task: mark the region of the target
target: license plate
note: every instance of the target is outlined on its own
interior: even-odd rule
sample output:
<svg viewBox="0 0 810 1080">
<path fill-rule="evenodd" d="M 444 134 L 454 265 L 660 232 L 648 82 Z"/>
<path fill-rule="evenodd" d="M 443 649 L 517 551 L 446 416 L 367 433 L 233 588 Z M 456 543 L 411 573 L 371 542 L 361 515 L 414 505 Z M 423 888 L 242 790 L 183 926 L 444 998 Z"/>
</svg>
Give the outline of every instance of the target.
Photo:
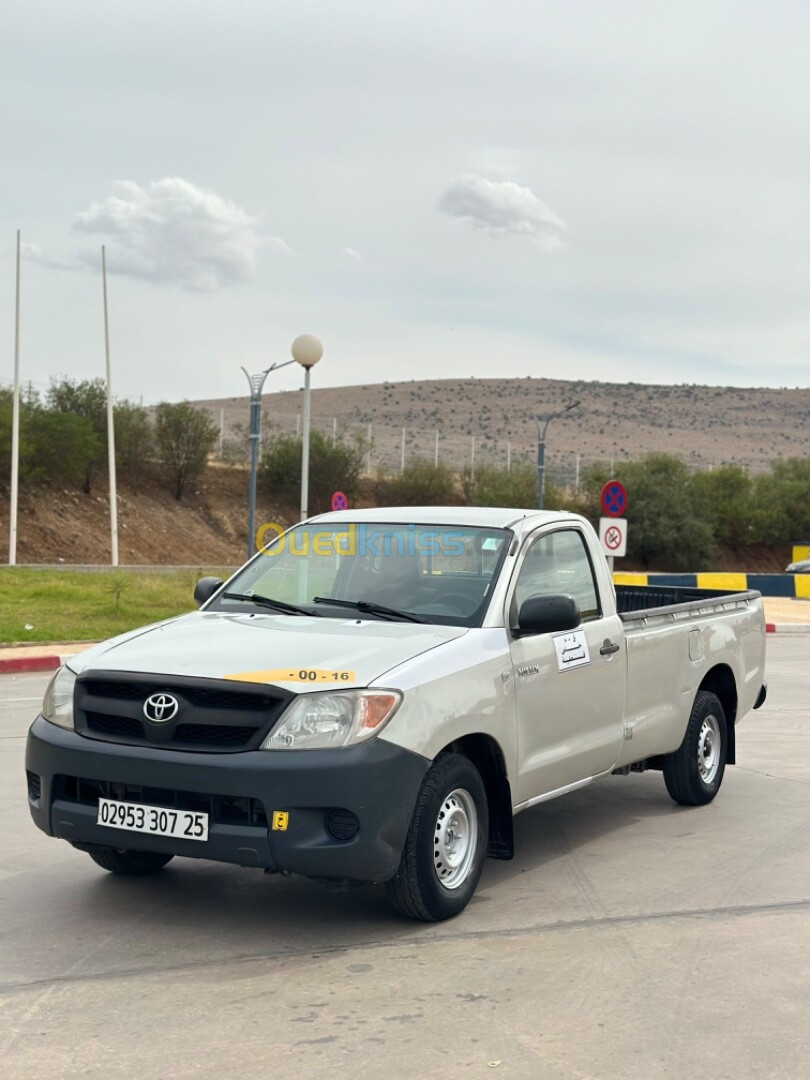
<svg viewBox="0 0 810 1080">
<path fill-rule="evenodd" d="M 205 813 L 100 798 L 97 815 L 97 824 L 108 827 L 149 834 L 201 841 L 207 841 L 209 816 Z"/>
</svg>

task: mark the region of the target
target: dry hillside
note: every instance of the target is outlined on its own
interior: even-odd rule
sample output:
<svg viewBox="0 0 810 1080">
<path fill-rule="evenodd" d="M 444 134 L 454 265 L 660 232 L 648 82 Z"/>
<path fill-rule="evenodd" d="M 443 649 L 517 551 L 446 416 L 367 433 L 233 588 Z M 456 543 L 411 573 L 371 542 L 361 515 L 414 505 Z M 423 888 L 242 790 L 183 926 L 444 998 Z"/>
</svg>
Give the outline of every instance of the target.
<svg viewBox="0 0 810 1080">
<path fill-rule="evenodd" d="M 548 435 L 549 464 L 581 454 L 584 465 L 595 460 L 634 458 L 655 450 L 677 455 L 696 468 L 733 462 L 759 472 L 777 457 L 810 456 L 810 389 L 759 389 L 588 382 L 527 378 L 417 381 L 319 389 L 313 391 L 313 420 L 325 431 L 367 430 L 372 424 L 373 463 L 396 467 L 400 461 L 402 429 L 406 429 L 406 455 L 433 456 L 437 429 L 440 434 L 440 456 L 457 467 L 469 460 L 474 435 L 476 460 L 505 461 L 509 441 L 512 457 L 533 458 L 536 444 L 536 420 L 578 399 L 582 403 L 572 415 L 556 420 Z M 295 431 L 303 393 L 298 391 L 265 394 L 263 401 L 266 426 Z M 233 438 L 248 419 L 248 399 L 241 397 L 197 402 L 209 408 L 217 424 L 223 415 L 226 440 Z"/>
</svg>

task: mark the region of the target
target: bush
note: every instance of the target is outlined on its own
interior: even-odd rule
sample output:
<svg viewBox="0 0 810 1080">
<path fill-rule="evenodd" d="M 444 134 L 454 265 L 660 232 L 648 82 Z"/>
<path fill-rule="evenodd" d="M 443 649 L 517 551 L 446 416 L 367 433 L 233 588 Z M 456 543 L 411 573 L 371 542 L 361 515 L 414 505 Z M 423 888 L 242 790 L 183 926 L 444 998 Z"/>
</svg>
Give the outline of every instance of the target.
<svg viewBox="0 0 810 1080">
<path fill-rule="evenodd" d="M 41 408 L 27 409 L 25 441 L 21 438 L 21 474 L 28 483 L 55 483 L 67 486 L 81 485 L 85 491 L 94 463 L 98 461 L 102 448 L 97 435 L 88 421 L 83 417 L 66 412 L 56 412 Z"/>
<path fill-rule="evenodd" d="M 376 486 L 376 502 L 378 506 L 428 506 L 458 504 L 459 500 L 455 475 L 450 468 L 440 462 L 436 466 L 432 462 L 415 460 L 400 473 L 379 477 Z"/>
<path fill-rule="evenodd" d="M 778 543 L 787 543 L 810 536 L 810 459 L 793 458 L 775 463 L 769 473 L 755 477 L 753 483 L 752 537 L 754 541 L 771 544 Z"/>
<path fill-rule="evenodd" d="M 662 453 L 655 453 L 637 462 L 621 462 L 615 469 L 616 477 L 624 483 L 628 492 L 628 556 L 647 568 L 654 562 L 673 571 L 696 571 L 710 568 L 717 554 L 710 521 L 705 519 L 686 465 L 678 459 Z"/>
<path fill-rule="evenodd" d="M 126 401 L 114 405 L 114 424 L 116 467 L 119 475 L 131 483 L 133 487 L 137 490 L 143 477 L 145 464 L 148 459 L 148 452 L 154 441 L 154 434 L 152 424 L 145 408 Z"/>
<path fill-rule="evenodd" d="M 714 539 L 719 543 L 732 546 L 741 545 L 751 542 L 753 526 L 752 481 L 744 470 L 738 466 L 727 465 L 710 472 L 698 472 L 691 479 L 695 513 L 712 528 Z"/>
<path fill-rule="evenodd" d="M 309 514 L 329 510 L 331 495 L 337 490 L 342 491 L 350 503 L 356 499 L 363 459 L 363 444 L 359 441 L 334 443 L 319 431 L 314 430 L 310 432 Z M 291 508 L 299 505 L 301 483 L 302 439 L 289 435 L 277 435 L 272 441 L 261 457 L 259 477 L 263 489 L 268 496 Z"/>
<path fill-rule="evenodd" d="M 510 470 L 492 466 L 480 466 L 473 477 L 468 468 L 463 476 L 463 487 L 467 505 L 524 508 L 533 508 L 537 507 L 538 489 L 537 468 L 525 463 L 516 463 Z"/>
<path fill-rule="evenodd" d="M 201 474 L 219 434 L 218 428 L 213 424 L 207 411 L 199 409 L 185 401 L 175 404 L 163 402 L 156 407 L 155 436 L 161 460 L 169 486 L 177 500 L 181 499 L 190 482 Z"/>
<path fill-rule="evenodd" d="M 95 449 L 86 457 L 81 484 L 85 493 L 90 494 L 95 477 L 106 461 L 107 431 L 106 404 L 106 388 L 103 379 L 76 381 L 64 378 L 51 383 L 46 395 L 46 407 L 49 412 L 78 417 L 84 420 L 95 436 Z"/>
</svg>

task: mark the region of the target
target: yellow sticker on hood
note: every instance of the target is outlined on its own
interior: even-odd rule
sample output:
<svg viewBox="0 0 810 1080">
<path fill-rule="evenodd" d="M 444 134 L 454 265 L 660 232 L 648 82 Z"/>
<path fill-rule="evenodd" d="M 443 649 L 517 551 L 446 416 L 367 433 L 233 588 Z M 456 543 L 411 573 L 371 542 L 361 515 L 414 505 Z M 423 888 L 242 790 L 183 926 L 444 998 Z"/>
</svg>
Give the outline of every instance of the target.
<svg viewBox="0 0 810 1080">
<path fill-rule="evenodd" d="M 229 674 L 224 676 L 226 680 L 261 683 L 272 682 L 322 683 L 340 684 L 355 681 L 355 671 L 320 669 L 291 669 L 287 668 L 262 670 Z"/>
</svg>

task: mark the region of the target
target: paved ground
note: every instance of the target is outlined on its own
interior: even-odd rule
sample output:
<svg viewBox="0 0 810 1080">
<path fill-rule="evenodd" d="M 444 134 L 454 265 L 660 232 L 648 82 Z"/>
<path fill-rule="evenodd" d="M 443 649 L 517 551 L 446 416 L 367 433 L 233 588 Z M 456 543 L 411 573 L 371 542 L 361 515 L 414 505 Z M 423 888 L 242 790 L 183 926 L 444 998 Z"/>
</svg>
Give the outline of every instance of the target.
<svg viewBox="0 0 810 1080">
<path fill-rule="evenodd" d="M 678 809 L 668 800 L 659 774 L 616 777 L 522 815 L 517 822 L 518 855 L 512 863 L 489 863 L 478 896 L 461 918 L 438 926 L 414 925 L 389 916 L 378 888 L 332 893 L 306 882 L 178 859 L 152 880 L 123 880 L 107 875 L 81 854 L 36 832 L 28 819 L 22 768 L 25 727 L 36 710 L 47 675 L 0 678 L 0 803 L 4 832 L 0 869 L 0 1055 L 3 1077 L 178 1078 L 399 1078 L 500 1076 L 532 1080 L 567 1078 L 772 1078 L 803 1080 L 810 1075 L 807 1017 L 810 1013 L 810 713 L 807 686 L 810 634 L 769 638 L 770 701 L 742 724 L 737 738 L 740 765 L 728 770 L 721 795 L 710 808 Z"/>
</svg>

